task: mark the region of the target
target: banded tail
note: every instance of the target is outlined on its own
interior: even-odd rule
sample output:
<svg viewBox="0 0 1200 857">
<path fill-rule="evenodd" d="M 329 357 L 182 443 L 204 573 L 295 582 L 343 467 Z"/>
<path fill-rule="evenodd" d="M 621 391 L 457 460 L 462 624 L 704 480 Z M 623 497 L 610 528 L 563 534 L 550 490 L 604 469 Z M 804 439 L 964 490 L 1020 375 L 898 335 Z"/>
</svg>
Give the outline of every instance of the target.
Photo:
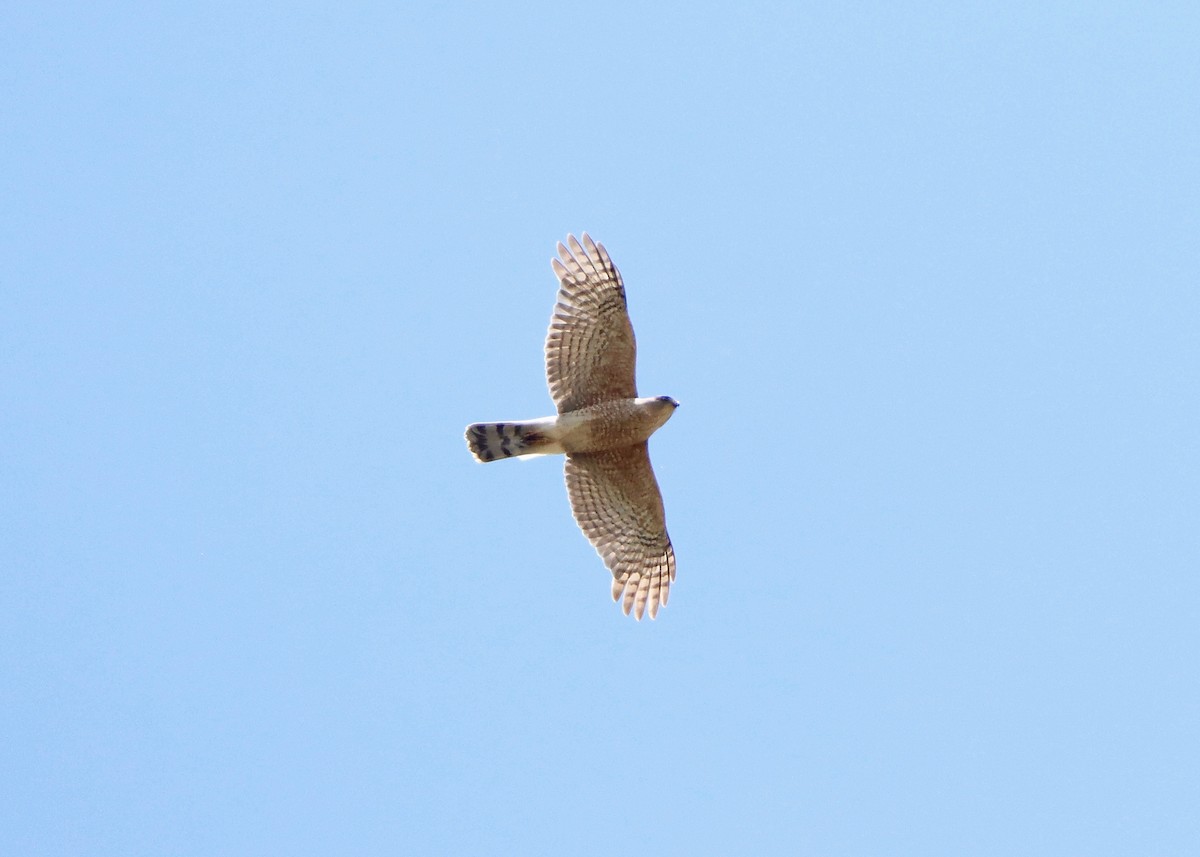
<svg viewBox="0 0 1200 857">
<path fill-rule="evenodd" d="M 471 452 L 478 461 L 487 462 L 515 456 L 561 452 L 561 447 L 548 436 L 544 429 L 548 428 L 547 421 L 536 420 L 525 422 L 483 423 L 469 425 L 466 431 L 466 439 Z"/>
</svg>

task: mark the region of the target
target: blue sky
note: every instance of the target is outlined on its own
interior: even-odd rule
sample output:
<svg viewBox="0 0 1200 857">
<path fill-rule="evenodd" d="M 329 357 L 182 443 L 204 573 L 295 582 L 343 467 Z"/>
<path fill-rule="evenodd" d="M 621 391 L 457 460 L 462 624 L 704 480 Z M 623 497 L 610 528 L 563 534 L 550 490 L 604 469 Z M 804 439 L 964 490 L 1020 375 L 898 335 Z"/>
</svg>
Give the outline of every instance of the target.
<svg viewBox="0 0 1200 857">
<path fill-rule="evenodd" d="M 1200 14 L 1193 4 L 362 4 L 21 4 L 1 12 L 0 243 L 0 852 L 33 855 L 453 854 L 1186 855 L 1200 850 L 1200 396 L 1200 51 Z M 467 422 L 550 414 L 541 350 L 556 285 L 548 262 L 556 241 L 585 229 L 607 246 L 624 275 L 639 346 L 639 389 L 683 402 L 651 445 L 680 567 L 670 603 L 655 622 L 631 622 L 609 601 L 607 572 L 572 522 L 557 459 L 476 465 L 461 438 Z"/>
</svg>

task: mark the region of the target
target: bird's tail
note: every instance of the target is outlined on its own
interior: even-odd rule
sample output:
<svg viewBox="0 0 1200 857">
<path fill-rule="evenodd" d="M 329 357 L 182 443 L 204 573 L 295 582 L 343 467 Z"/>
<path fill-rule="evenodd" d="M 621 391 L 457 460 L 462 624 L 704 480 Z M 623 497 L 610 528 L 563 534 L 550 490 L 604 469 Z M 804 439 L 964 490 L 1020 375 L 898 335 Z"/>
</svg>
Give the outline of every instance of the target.
<svg viewBox="0 0 1200 857">
<path fill-rule="evenodd" d="M 471 452 L 478 461 L 487 462 L 510 457 L 561 452 L 561 447 L 550 435 L 553 419 L 518 422 L 486 423 L 471 424 L 466 431 L 466 439 Z"/>
</svg>

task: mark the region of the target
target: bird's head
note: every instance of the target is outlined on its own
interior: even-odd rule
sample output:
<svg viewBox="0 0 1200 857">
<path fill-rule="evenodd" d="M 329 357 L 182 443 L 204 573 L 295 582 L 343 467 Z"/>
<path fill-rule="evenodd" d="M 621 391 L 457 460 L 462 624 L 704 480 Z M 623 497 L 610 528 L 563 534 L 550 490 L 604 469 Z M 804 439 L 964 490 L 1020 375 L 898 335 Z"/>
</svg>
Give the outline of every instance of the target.
<svg viewBox="0 0 1200 857">
<path fill-rule="evenodd" d="M 656 427 L 663 425 L 674 413 L 679 404 L 676 400 L 669 396 L 660 396 L 643 400 L 649 407 L 650 412 L 654 415 L 653 418 Z"/>
</svg>

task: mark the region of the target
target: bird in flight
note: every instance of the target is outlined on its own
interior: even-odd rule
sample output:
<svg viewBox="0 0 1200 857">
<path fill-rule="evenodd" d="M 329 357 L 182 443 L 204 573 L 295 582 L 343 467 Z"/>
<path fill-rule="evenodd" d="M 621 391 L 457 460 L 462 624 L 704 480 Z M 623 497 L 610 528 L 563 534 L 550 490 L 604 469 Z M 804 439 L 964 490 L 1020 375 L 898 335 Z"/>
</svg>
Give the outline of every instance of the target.
<svg viewBox="0 0 1200 857">
<path fill-rule="evenodd" d="M 466 430 L 466 441 L 477 461 L 486 462 L 522 455 L 565 454 L 565 480 L 574 518 L 613 575 L 612 598 L 621 601 L 623 612 L 640 620 L 647 611 L 652 619 L 666 602 L 676 569 L 674 551 L 666 529 L 662 498 L 649 458 L 647 438 L 670 418 L 679 404 L 669 396 L 638 398 L 635 379 L 636 347 L 622 280 L 606 249 L 583 232 L 581 243 L 572 235 L 557 245 L 558 256 L 551 263 L 560 285 L 545 345 L 547 380 L 558 415 L 525 421 L 471 424 Z"/>
</svg>

